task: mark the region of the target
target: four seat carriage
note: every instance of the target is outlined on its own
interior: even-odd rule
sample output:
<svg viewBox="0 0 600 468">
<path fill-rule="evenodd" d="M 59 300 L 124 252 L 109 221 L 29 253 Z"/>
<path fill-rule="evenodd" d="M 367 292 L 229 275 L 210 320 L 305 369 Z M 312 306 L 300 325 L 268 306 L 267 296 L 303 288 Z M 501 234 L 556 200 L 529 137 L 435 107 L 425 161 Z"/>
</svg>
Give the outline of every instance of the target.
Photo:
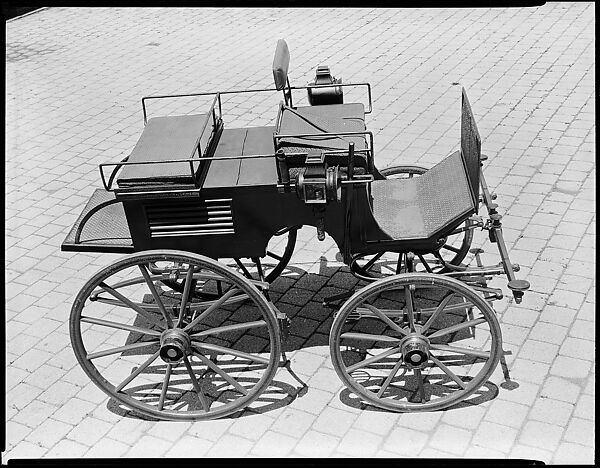
<svg viewBox="0 0 600 468">
<path fill-rule="evenodd" d="M 344 303 L 335 313 L 329 341 L 332 364 L 344 384 L 365 403 L 393 411 L 418 411 L 442 409 L 472 397 L 484 385 L 503 357 L 501 330 L 491 304 L 503 293 L 487 284 L 494 275 L 505 275 L 517 303 L 529 284 L 514 277 L 518 267 L 510 262 L 502 234 L 501 217 L 483 176 L 481 142 L 467 96 L 463 88 L 460 149 L 430 169 L 410 165 L 377 170 L 373 134 L 366 128 L 365 115 L 372 111 L 370 84 L 346 84 L 332 77 L 327 67 L 319 67 L 313 84 L 292 87 L 288 78 L 289 52 L 285 41 L 279 40 L 273 64 L 275 88 L 142 98 L 145 128 L 132 153 L 122 161 L 99 165 L 104 187 L 95 191 L 62 245 L 64 251 L 123 253 L 127 255 L 93 275 L 75 298 L 70 319 L 71 340 L 78 362 L 96 385 L 122 405 L 144 415 L 161 419 L 212 419 L 236 413 L 256 401 L 271 384 L 278 368 L 287 363 L 284 348 L 289 321 L 269 297 L 269 285 L 281 275 L 292 255 L 299 226 L 315 226 L 320 240 L 327 234 L 333 238 L 352 274 L 369 284 L 353 293 L 326 299 L 325 304 Z M 251 92 L 284 94 L 271 126 L 226 129 L 222 113 L 222 99 Z M 147 118 L 147 101 L 208 96 L 213 100 L 206 113 Z M 485 230 L 498 248 L 501 263 L 484 267 L 475 248 L 476 266 L 463 265 L 476 229 Z M 344 103 L 344 89 L 363 89 L 368 103 Z M 294 106 L 299 91 L 308 92 L 309 106 Z M 272 238 L 278 240 L 279 251 L 270 248 Z"/>
</svg>

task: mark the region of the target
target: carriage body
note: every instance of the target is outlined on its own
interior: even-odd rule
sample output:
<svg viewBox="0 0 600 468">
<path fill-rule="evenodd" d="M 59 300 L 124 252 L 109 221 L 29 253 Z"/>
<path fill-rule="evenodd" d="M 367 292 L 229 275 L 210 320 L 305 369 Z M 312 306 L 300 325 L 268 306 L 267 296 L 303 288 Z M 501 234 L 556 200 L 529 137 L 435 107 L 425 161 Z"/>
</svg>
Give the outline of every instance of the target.
<svg viewBox="0 0 600 468">
<path fill-rule="evenodd" d="M 214 105 L 207 114 L 150 119 L 132 154 L 124 162 L 100 164 L 100 173 L 105 189 L 97 189 L 61 247 L 66 251 L 129 253 L 153 249 L 179 249 L 215 258 L 264 257 L 268 240 L 277 232 L 297 226 L 318 224 L 313 209 L 298 197 L 295 190 L 283 190 L 277 166 L 275 126 L 224 129 Z M 345 239 L 343 230 L 345 214 L 340 203 L 328 204 L 323 213 L 325 228 L 342 249 L 350 239 Z M 355 211 L 362 211 L 368 202 L 367 185 L 352 188 L 356 193 Z M 173 134 L 172 124 L 193 127 L 191 131 Z M 352 230 L 357 240 L 364 237 L 361 226 L 355 225 Z M 214 93 L 217 102 L 221 94 Z M 294 153 L 295 160 L 303 156 Z M 188 145 L 181 144 L 187 137 Z M 356 250 L 360 242 L 355 240 Z"/>
<path fill-rule="evenodd" d="M 346 260 L 354 255 L 376 253 L 383 250 L 412 250 L 427 253 L 436 247 L 440 228 L 451 231 L 461 222 L 453 219 L 450 225 L 438 226 L 425 236 L 400 243 L 380 226 L 382 217 L 375 219 L 371 182 L 384 179 L 372 162 L 374 150 L 370 132 L 364 131 L 364 156 L 356 156 L 356 175 L 348 178 L 348 151 L 338 149 L 331 153 L 324 149 L 327 167 L 341 166 L 336 182 L 339 199 L 313 203 L 303 200 L 294 184 L 295 178 L 305 165 L 307 152 L 304 148 L 292 147 L 294 151 L 286 155 L 288 168 L 293 174 L 289 184 L 283 184 L 277 159 L 279 127 L 274 126 L 225 129 L 213 106 L 208 114 L 150 119 L 133 152 L 124 162 L 100 164 L 100 173 L 105 189 L 97 189 L 61 247 L 66 251 L 129 253 L 154 249 L 179 249 L 215 258 L 264 257 L 268 240 L 279 231 L 299 226 L 320 226 L 334 240 Z M 402 213 L 386 224 L 402 224 L 414 231 L 415 217 L 402 220 Z M 171 125 L 187 125 L 193 130 L 184 132 L 173 135 Z M 191 143 L 182 144 L 186 137 Z"/>
</svg>

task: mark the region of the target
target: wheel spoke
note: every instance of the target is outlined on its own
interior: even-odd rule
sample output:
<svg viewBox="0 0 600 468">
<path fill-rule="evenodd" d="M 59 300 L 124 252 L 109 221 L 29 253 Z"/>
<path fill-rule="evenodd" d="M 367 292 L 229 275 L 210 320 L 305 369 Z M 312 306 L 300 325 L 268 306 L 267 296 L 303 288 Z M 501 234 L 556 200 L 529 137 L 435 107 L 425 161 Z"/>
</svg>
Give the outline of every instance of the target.
<svg viewBox="0 0 600 468">
<path fill-rule="evenodd" d="M 266 327 L 267 323 L 263 320 L 258 320 L 260 321 L 256 321 L 245 323 L 236 324 L 219 327 L 214 328 L 200 332 L 190 334 L 191 337 L 199 338 L 199 337 L 222 333 L 242 330 L 243 331 L 255 328 Z"/>
<path fill-rule="evenodd" d="M 172 368 L 172 364 L 168 364 L 167 367 L 165 375 L 158 404 L 158 410 L 162 412 L 164 405 L 164 403 L 166 396 L 170 379 Z"/>
<path fill-rule="evenodd" d="M 152 323 L 160 327 L 164 327 L 164 325 L 162 324 L 149 314 L 141 307 L 130 300 L 103 282 L 98 285 L 122 302 Z"/>
<path fill-rule="evenodd" d="M 438 316 L 442 313 L 447 305 L 454 295 L 455 294 L 451 292 L 444 298 L 438 306 L 424 325 L 420 331 L 421 334 L 425 334 L 425 333 L 430 327 L 434 322 Z"/>
<path fill-rule="evenodd" d="M 428 336 L 429 339 L 433 339 L 442 336 L 459 331 L 463 329 L 473 327 L 479 324 L 488 322 L 485 318 L 478 318 L 478 319 L 466 321 L 456 325 L 443 329 L 437 331 Z"/>
<path fill-rule="evenodd" d="M 158 343 L 158 340 L 154 340 L 150 341 L 145 341 L 108 349 L 92 353 L 87 354 L 87 359 L 92 360 L 97 358 L 128 351 L 135 349 L 146 347 L 150 345 Z"/>
<path fill-rule="evenodd" d="M 433 271 L 426 260 L 425 259 L 422 255 L 419 254 L 417 255 L 422 264 L 425 268 L 428 273 L 433 273 Z"/>
<path fill-rule="evenodd" d="M 160 336 L 161 332 L 154 330 L 146 328 L 134 326 L 92 317 L 82 316 L 81 315 L 80 322 L 90 323 L 107 327 L 125 330 L 133 332 L 155 336 Z"/>
<path fill-rule="evenodd" d="M 441 255 L 439 251 L 435 251 L 437 252 L 433 252 L 433 256 L 436 258 L 440 265 L 444 266 L 444 267 L 446 266 L 446 262 L 442 256 Z"/>
<path fill-rule="evenodd" d="M 418 389 L 421 400 L 421 403 L 425 403 L 426 401 L 423 376 L 420 369 L 418 368 L 414 368 L 414 373 L 417 378 Z"/>
<path fill-rule="evenodd" d="M 134 278 L 113 284 L 113 289 L 120 289 L 120 288 L 138 284 L 142 284 L 145 280 L 144 277 L 134 277 Z M 95 290 L 90 294 L 90 298 L 92 298 L 92 300 L 96 300 L 101 292 L 101 288 Z M 160 276 L 155 275 L 153 279 L 160 280 Z M 149 277 L 152 279 L 152 276 Z"/>
<path fill-rule="evenodd" d="M 263 357 L 237 350 L 232 349 L 209 343 L 198 342 L 192 337 L 192 345 L 197 348 L 217 352 L 223 354 L 229 354 L 241 358 L 249 360 L 253 362 L 258 362 L 263 364 L 268 365 L 270 361 L 269 358 Z"/>
<path fill-rule="evenodd" d="M 266 252 L 267 256 L 271 257 L 279 261 L 283 260 L 283 257 L 273 253 L 274 252 L 268 251 Z"/>
<path fill-rule="evenodd" d="M 375 356 L 366 359 L 346 368 L 346 372 L 350 373 L 356 370 L 364 367 L 375 362 L 377 362 L 393 354 L 397 353 L 401 349 L 398 347 L 394 347 Z"/>
<path fill-rule="evenodd" d="M 250 279 L 254 279 L 253 278 L 251 274 L 243 264 L 240 260 L 239 258 L 235 258 L 234 260 L 239 267 L 242 271 L 244 275 L 245 276 Z"/>
<path fill-rule="evenodd" d="M 467 348 L 446 345 L 436 344 L 430 344 L 430 348 L 442 351 L 452 352 L 454 353 L 478 357 L 485 359 L 490 359 L 490 352 L 486 351 L 480 351 Z"/>
<path fill-rule="evenodd" d="M 384 252 L 381 252 L 377 254 L 365 264 L 362 268 L 364 270 L 368 270 L 377 260 L 383 256 Z"/>
<path fill-rule="evenodd" d="M 139 367 L 133 372 L 123 381 L 116 387 L 114 391 L 119 392 L 127 385 L 132 381 L 141 373 L 147 368 L 158 358 L 160 351 L 157 351 L 151 356 Z"/>
<path fill-rule="evenodd" d="M 183 361 L 190 377 L 194 388 L 198 396 L 202 406 L 205 412 L 209 412 L 210 406 L 203 391 L 202 390 L 195 375 L 187 357 L 188 356 L 184 356 Z"/>
<path fill-rule="evenodd" d="M 238 289 L 231 289 L 227 292 L 213 304 L 210 306 L 201 314 L 182 330 L 186 331 L 192 328 L 207 317 L 215 310 L 219 307 L 226 301 L 235 294 Z"/>
<path fill-rule="evenodd" d="M 368 334 L 364 333 L 352 332 L 347 332 L 340 335 L 340 338 L 345 339 L 353 339 L 369 341 L 375 341 L 392 342 L 397 343 L 401 339 L 382 335 Z"/>
<path fill-rule="evenodd" d="M 146 265 L 138 265 L 145 280 L 157 305 L 167 323 L 170 329 L 173 325 L 173 324 L 170 316 L 166 310 L 164 305 L 153 282 L 147 269 Z"/>
<path fill-rule="evenodd" d="M 400 358 L 386 379 L 383 383 L 380 389 L 377 394 L 377 397 L 380 398 L 388 387 L 402 365 L 403 361 Z"/>
<path fill-rule="evenodd" d="M 244 395 L 247 395 L 248 393 L 247 389 L 246 389 L 233 378 L 222 369 L 209 359 L 197 352 L 193 351 L 193 355 L 200 359 L 204 364 L 222 377 L 240 392 Z"/>
<path fill-rule="evenodd" d="M 460 251 L 460 249 L 452 246 L 450 245 L 444 244 L 446 245 L 442 246 L 443 249 L 448 250 L 455 253 L 459 253 Z"/>
<path fill-rule="evenodd" d="M 393 329 L 404 336 L 408 335 L 399 325 L 394 322 L 381 311 L 377 308 L 369 304 L 365 303 L 363 305 Z"/>
<path fill-rule="evenodd" d="M 194 268 L 190 263 L 186 276 L 183 294 L 181 299 L 181 303 L 180 310 L 176 327 L 180 327 L 187 304 L 189 299 L 191 287 L 192 287 L 193 279 Z"/>
<path fill-rule="evenodd" d="M 408 320 L 411 333 L 415 331 L 414 308 L 413 310 L 413 298 L 411 289 L 410 284 L 404 288 L 404 292 L 407 309 Z"/>
<path fill-rule="evenodd" d="M 403 259 L 403 254 L 399 253 L 398 255 L 398 259 L 396 265 L 395 274 L 400 274 L 402 269 L 403 264 L 402 257 Z"/>
<path fill-rule="evenodd" d="M 438 359 L 430 353 L 430 359 L 446 374 L 463 389 L 467 388 L 466 387 L 466 384 L 450 369 Z"/>
</svg>

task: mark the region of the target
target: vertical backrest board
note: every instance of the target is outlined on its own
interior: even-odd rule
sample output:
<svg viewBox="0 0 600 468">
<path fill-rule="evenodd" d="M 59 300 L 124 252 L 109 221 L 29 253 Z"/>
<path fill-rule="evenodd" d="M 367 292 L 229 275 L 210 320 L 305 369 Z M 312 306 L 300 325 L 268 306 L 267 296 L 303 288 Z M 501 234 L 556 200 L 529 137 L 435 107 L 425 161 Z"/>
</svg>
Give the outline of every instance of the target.
<svg viewBox="0 0 600 468">
<path fill-rule="evenodd" d="M 279 39 L 277 43 L 275 54 L 272 67 L 275 86 L 277 90 L 284 90 L 287 80 L 290 57 L 289 50 L 287 44 L 283 39 Z"/>
<path fill-rule="evenodd" d="M 478 207 L 479 189 L 479 183 L 481 147 L 481 140 L 474 118 L 471 107 L 464 88 L 462 89 L 461 135 L 461 155 L 468 175 L 469 183 L 475 206 Z"/>
</svg>

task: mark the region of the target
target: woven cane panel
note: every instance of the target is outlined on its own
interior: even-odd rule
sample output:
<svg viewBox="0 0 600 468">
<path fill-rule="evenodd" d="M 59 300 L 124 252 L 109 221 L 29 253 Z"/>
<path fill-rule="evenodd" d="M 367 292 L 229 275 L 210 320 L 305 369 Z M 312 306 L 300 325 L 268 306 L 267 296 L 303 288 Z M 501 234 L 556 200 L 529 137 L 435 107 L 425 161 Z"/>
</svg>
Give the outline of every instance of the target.
<svg viewBox="0 0 600 468">
<path fill-rule="evenodd" d="M 417 178 L 419 190 L 419 202 L 422 207 L 428 232 L 432 235 L 452 223 L 458 218 L 470 216 L 474 207 L 469 189 L 468 180 L 459 153 L 455 152 L 435 166 L 422 176 Z"/>
<path fill-rule="evenodd" d="M 372 190 L 374 201 L 373 215 L 382 230 L 395 240 L 425 240 L 437 233 L 444 234 L 444 230 L 461 219 L 466 219 L 474 210 L 467 178 L 459 151 L 455 152 L 421 176 L 408 179 L 390 179 L 372 182 Z"/>
<path fill-rule="evenodd" d="M 474 200 L 477 200 L 479 196 L 479 176 L 480 168 L 481 140 L 474 118 L 471 107 L 463 87 L 462 96 L 461 133 L 461 150 L 463 159 L 467 169 L 467 173 Z"/>
<path fill-rule="evenodd" d="M 85 224 L 80 237 L 81 244 L 120 246 L 127 247 L 132 245 L 132 242 L 122 203 L 115 203 L 101 209 L 93 215 Z M 91 197 L 63 243 L 68 244 L 74 244 L 76 231 L 78 228 L 83 217 L 93 208 L 106 201 L 114 199 L 115 197 L 113 192 L 108 192 L 102 189 L 96 189 Z"/>
<path fill-rule="evenodd" d="M 375 219 L 383 231 L 396 240 L 427 238 L 427 233 L 424 218 L 419 205 L 417 184 L 418 178 L 410 179 L 391 179 L 372 182 L 373 212 Z"/>
</svg>

